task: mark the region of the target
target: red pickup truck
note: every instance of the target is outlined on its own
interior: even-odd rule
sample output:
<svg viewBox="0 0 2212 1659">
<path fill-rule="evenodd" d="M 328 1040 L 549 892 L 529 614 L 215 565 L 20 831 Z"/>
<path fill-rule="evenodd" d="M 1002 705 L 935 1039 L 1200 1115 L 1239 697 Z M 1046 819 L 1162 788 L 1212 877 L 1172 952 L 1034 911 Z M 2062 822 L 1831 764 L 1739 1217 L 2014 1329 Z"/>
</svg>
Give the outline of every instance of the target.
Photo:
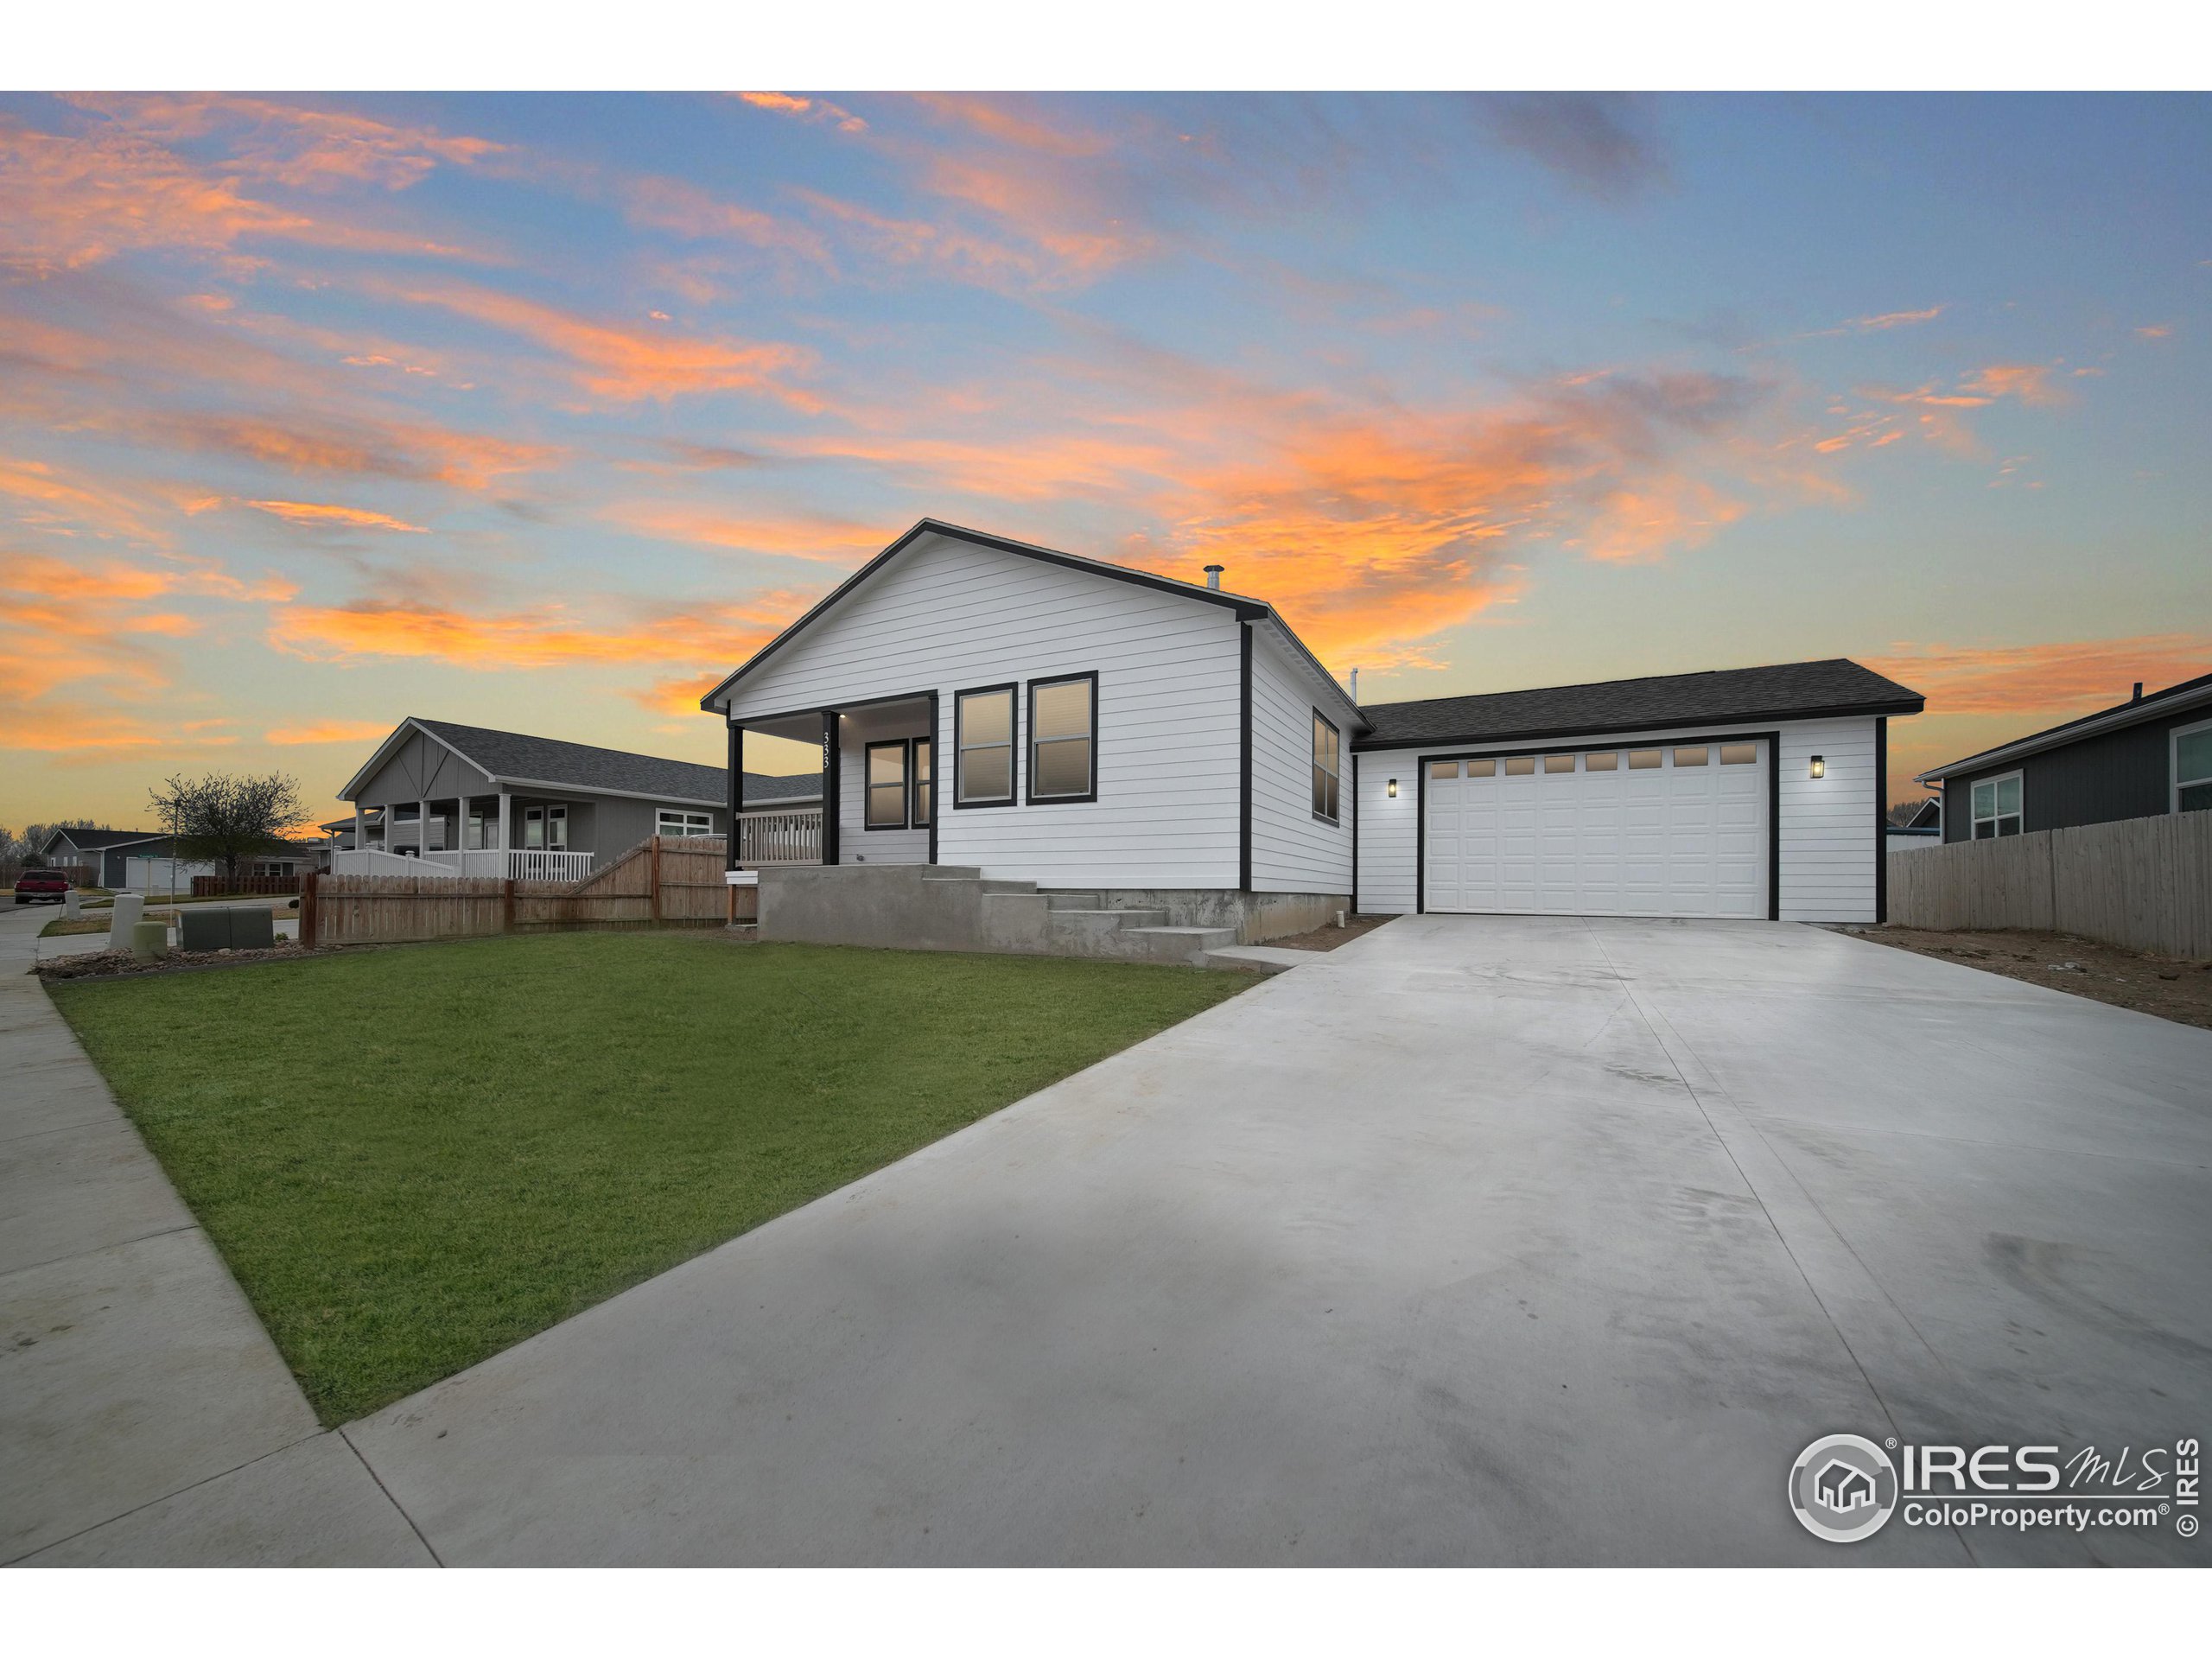
<svg viewBox="0 0 2212 1659">
<path fill-rule="evenodd" d="M 36 902 L 61 903 L 69 889 L 69 880 L 61 872 L 50 869 L 29 869 L 22 873 L 16 881 L 14 889 L 15 901 L 17 905 Z"/>
</svg>

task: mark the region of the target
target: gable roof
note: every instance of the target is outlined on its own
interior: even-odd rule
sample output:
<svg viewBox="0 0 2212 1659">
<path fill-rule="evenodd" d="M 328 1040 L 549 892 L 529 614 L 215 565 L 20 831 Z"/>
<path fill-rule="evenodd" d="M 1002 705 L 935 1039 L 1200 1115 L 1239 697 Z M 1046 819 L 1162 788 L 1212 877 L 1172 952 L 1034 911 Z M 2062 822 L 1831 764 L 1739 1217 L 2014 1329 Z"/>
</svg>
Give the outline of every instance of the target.
<svg viewBox="0 0 2212 1659">
<path fill-rule="evenodd" d="M 2018 739 L 1916 775 L 1916 781 L 1928 783 L 2001 763 L 2145 721 L 2163 717 L 2201 705 L 2212 705 L 2212 674 L 2207 674 Z"/>
<path fill-rule="evenodd" d="M 66 838 L 78 849 L 85 851 L 100 850 L 135 842 L 161 838 L 167 832 L 139 830 L 93 830 L 61 827 L 49 831 L 40 850 L 42 855 L 58 840 Z"/>
<path fill-rule="evenodd" d="M 350 799 L 365 779 L 375 772 L 410 731 L 420 730 L 478 768 L 497 784 L 547 786 L 710 806 L 727 804 L 728 769 L 520 734 L 408 716 L 340 792 Z M 747 774 L 747 799 L 812 799 L 819 795 L 819 776 L 810 773 L 785 778 L 759 778 Z"/>
<path fill-rule="evenodd" d="M 704 712 L 728 714 L 730 691 L 784 647 L 826 616 L 836 605 L 924 535 L 933 534 L 1228 608 L 1243 622 L 1271 624 L 1288 647 L 1303 658 L 1356 717 L 1360 713 L 1324 665 L 1267 601 L 1154 573 L 1026 543 L 925 517 L 868 561 L 702 697 L 700 706 Z"/>
<path fill-rule="evenodd" d="M 1373 734 L 1355 746 L 1360 748 L 1561 738 L 1580 734 L 1837 715 L 1881 715 L 1919 713 L 1925 705 L 1922 696 L 1848 659 L 1840 658 L 1363 706 Z"/>
</svg>

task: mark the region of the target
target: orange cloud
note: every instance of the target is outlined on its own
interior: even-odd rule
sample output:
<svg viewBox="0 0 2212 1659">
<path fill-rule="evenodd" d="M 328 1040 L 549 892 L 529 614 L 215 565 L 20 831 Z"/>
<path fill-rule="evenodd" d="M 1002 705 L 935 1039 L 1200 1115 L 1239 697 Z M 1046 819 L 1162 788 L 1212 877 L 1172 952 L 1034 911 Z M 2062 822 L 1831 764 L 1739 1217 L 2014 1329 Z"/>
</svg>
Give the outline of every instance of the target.
<svg viewBox="0 0 2212 1659">
<path fill-rule="evenodd" d="M 243 194 L 237 176 L 205 173 L 166 148 L 126 129 L 108 126 L 82 136 L 49 134 L 0 117 L 0 264 L 35 276 L 98 264 L 133 251 L 159 247 L 224 251 L 242 240 L 269 238 L 363 251 L 462 256 L 463 251 L 423 238 L 306 214 Z"/>
<path fill-rule="evenodd" d="M 494 327 L 529 338 L 572 361 L 578 383 L 594 396 L 624 403 L 725 391 L 757 391 L 810 412 L 821 408 L 820 399 L 785 382 L 814 366 L 814 354 L 793 346 L 689 335 L 670 327 L 639 329 L 594 321 L 494 289 L 468 284 L 395 291 L 395 297 L 442 308 Z"/>
<path fill-rule="evenodd" d="M 239 738 L 221 729 L 228 721 L 180 721 L 118 712 L 73 707 L 65 712 L 57 709 L 35 721 L 12 722 L 0 729 L 0 748 L 62 756 L 64 764 L 86 764 L 141 758 L 165 758 L 201 750 L 234 746 Z"/>
<path fill-rule="evenodd" d="M 396 125 L 350 112 L 284 104 L 268 99 L 228 94 L 108 94 L 76 96 L 72 102 L 105 115 L 118 126 L 148 138 L 173 144 L 223 134 L 232 139 L 226 170 L 296 188 L 327 188 L 339 184 L 364 184 L 397 191 L 416 183 L 442 163 L 473 167 L 509 152 L 510 147 L 481 138 L 442 133 L 434 127 Z"/>
<path fill-rule="evenodd" d="M 2136 680 L 2152 690 L 2212 671 L 2212 635 L 2170 632 L 2102 640 L 2048 642 L 2012 646 L 1898 645 L 1885 654 L 1864 658 L 1873 669 L 1925 693 L 1930 715 L 2004 715 L 2048 721 L 2127 699 Z"/>
<path fill-rule="evenodd" d="M 778 518 L 753 515 L 735 517 L 709 507 L 677 504 L 630 503 L 612 505 L 598 515 L 604 521 L 638 534 L 686 543 L 839 563 L 876 553 L 887 539 L 882 526 L 817 515 Z"/>
<path fill-rule="evenodd" d="M 273 729 L 264 733 L 264 741 L 284 747 L 378 741 L 388 734 L 390 725 L 374 721 L 325 720 L 302 726 Z"/>
<path fill-rule="evenodd" d="M 335 526 L 368 528 L 419 534 L 428 532 L 425 527 L 410 524 L 380 512 L 338 505 L 278 500 L 247 500 L 244 505 L 302 526 L 314 527 Z"/>
<path fill-rule="evenodd" d="M 744 92 L 736 95 L 744 102 L 758 109 L 791 117 L 827 121 L 836 124 L 842 131 L 856 134 L 867 130 L 867 122 L 827 100 L 793 96 L 776 92 Z"/>
<path fill-rule="evenodd" d="M 826 243 L 812 230 L 725 200 L 686 181 L 661 176 L 635 175 L 624 179 L 614 191 L 626 216 L 635 224 L 695 239 L 716 238 L 740 241 L 759 248 L 794 254 L 826 270 L 835 270 Z"/>
<path fill-rule="evenodd" d="M 296 472 L 435 481 L 474 493 L 487 490 L 507 476 L 547 469 L 563 459 L 564 451 L 553 446 L 522 442 L 423 423 L 301 418 L 283 422 L 257 416 L 205 415 L 153 417 L 138 429 L 143 435 L 180 449 L 226 454 Z"/>
<path fill-rule="evenodd" d="M 848 241 L 869 257 L 893 266 L 927 266 L 949 277 L 996 287 L 1036 283 L 1045 274 L 1043 262 L 1033 253 L 947 225 L 885 216 L 855 204 L 797 187 L 790 193 L 837 225 Z"/>
<path fill-rule="evenodd" d="M 163 539 L 115 489 L 94 487 L 92 481 L 37 461 L 0 456 L 0 493 L 31 505 L 17 512 L 17 521 L 37 530 L 73 537 L 80 527 L 99 537 L 157 543 Z"/>
<path fill-rule="evenodd" d="M 1860 331 L 1878 331 L 1932 321 L 1941 315 L 1944 308 L 1939 305 L 1916 311 L 1899 311 L 1856 318 L 1846 324 L 1847 327 Z"/>
<path fill-rule="evenodd" d="M 2174 331 L 2171 324 L 2154 324 L 2136 327 L 2133 332 L 2139 338 L 2146 340 L 2161 340 L 2170 337 Z"/>
<path fill-rule="evenodd" d="M 756 594 L 743 602 L 647 607 L 607 599 L 582 614 L 559 604 L 509 611 L 474 612 L 440 601 L 365 599 L 334 606 L 293 605 L 274 613 L 270 643 L 292 654 L 323 661 L 364 658 L 434 658 L 480 669 L 539 669 L 575 664 L 696 664 L 702 672 L 742 660 L 813 601 L 816 594 L 779 591 Z"/>
<path fill-rule="evenodd" d="M 1989 400 L 2010 397 L 2031 405 L 2050 405 L 2064 402 L 2067 395 L 2063 389 L 2052 383 L 2050 366 L 2044 365 L 2004 364 L 1989 365 L 1974 372 L 1961 383 L 1962 391 Z"/>
</svg>

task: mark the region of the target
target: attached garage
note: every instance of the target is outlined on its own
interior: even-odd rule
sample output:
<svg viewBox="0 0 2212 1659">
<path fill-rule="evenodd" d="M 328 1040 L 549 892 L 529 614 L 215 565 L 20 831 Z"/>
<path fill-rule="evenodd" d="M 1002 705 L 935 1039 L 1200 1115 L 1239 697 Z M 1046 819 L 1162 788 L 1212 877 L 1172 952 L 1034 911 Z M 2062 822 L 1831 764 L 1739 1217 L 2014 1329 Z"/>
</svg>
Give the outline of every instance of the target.
<svg viewBox="0 0 2212 1659">
<path fill-rule="evenodd" d="M 1758 918 L 1768 915 L 1772 740 L 1751 738 L 1426 758 L 1421 766 L 1424 910 L 1446 912 Z"/>
<path fill-rule="evenodd" d="M 1836 660 L 1363 707 L 1370 728 L 1353 747 L 1359 906 L 1365 911 L 1873 922 L 1882 917 L 1887 719 L 1921 710 L 1918 695 L 1849 660 Z"/>
</svg>

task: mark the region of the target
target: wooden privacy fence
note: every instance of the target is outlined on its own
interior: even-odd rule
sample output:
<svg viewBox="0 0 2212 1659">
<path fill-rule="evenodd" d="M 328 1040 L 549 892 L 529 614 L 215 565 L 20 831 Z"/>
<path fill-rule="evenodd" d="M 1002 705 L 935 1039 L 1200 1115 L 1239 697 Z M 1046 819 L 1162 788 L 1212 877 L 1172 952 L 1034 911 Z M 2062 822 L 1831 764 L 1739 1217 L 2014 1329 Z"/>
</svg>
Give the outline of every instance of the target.
<svg viewBox="0 0 2212 1659">
<path fill-rule="evenodd" d="M 191 896 L 196 898 L 232 895 L 276 895 L 294 894 L 301 892 L 302 876 L 295 874 L 274 876 L 264 875 L 227 878 L 219 875 L 195 875 L 191 878 Z"/>
<path fill-rule="evenodd" d="M 2212 811 L 2196 811 L 2044 831 L 1891 854 L 1888 864 L 1889 918 L 1894 924 L 1938 929 L 2031 929 L 2066 932 L 2128 948 L 2191 957 L 2212 956 Z"/>
<path fill-rule="evenodd" d="M 729 887 L 723 880 L 724 842 L 720 837 L 652 837 L 592 875 L 579 881 L 512 880 L 492 877 L 395 875 L 310 876 L 302 886 L 301 933 L 303 946 L 415 941 L 538 930 L 674 925 L 709 925 L 754 918 L 757 890 Z"/>
</svg>

